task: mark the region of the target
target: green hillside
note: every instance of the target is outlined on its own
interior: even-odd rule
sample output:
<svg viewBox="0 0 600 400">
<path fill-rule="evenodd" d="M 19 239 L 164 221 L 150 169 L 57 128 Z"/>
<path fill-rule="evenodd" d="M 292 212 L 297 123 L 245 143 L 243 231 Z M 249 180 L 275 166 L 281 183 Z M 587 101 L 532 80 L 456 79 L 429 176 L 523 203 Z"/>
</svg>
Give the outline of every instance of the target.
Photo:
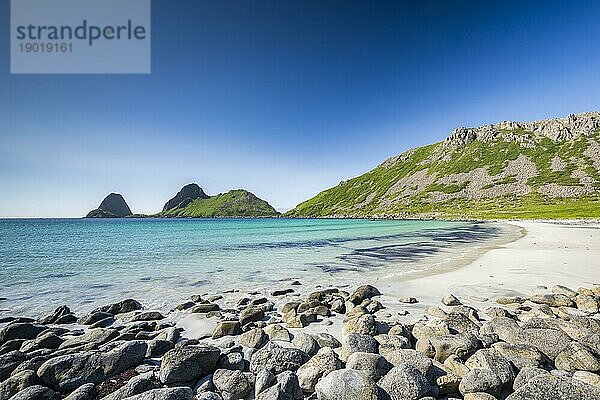
<svg viewBox="0 0 600 400">
<path fill-rule="evenodd" d="M 341 183 L 300 204 L 285 215 L 294 217 L 382 217 L 476 219 L 538 218 L 600 218 L 600 113 L 592 112 L 564 118 L 528 123 L 505 122 L 478 128 L 459 128 L 445 141 L 414 149 L 387 160 L 376 168 L 360 176 Z"/>
<path fill-rule="evenodd" d="M 169 217 L 265 217 L 278 216 L 279 214 L 271 205 L 246 190 L 238 189 L 206 198 L 199 198 L 192 200 L 186 205 L 180 208 L 176 207 L 159 213 L 158 216 Z"/>
</svg>

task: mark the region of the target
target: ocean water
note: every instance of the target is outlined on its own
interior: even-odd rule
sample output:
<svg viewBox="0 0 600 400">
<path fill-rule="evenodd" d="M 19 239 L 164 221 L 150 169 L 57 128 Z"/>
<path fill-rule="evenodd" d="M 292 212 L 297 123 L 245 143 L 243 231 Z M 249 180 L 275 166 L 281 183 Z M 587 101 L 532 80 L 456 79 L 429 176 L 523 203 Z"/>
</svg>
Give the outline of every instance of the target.
<svg viewBox="0 0 600 400">
<path fill-rule="evenodd" d="M 129 297 L 136 298 L 149 307 L 168 310 L 190 295 L 234 289 L 245 290 L 267 290 L 289 286 L 289 280 L 297 279 L 305 285 L 349 284 L 372 281 L 384 276 L 402 275 L 456 261 L 510 233 L 510 227 L 504 224 L 486 223 L 423 221 L 292 219 L 0 219 L 0 315 L 39 316 L 64 303 L 77 312 L 86 312 L 98 306 Z"/>
</svg>

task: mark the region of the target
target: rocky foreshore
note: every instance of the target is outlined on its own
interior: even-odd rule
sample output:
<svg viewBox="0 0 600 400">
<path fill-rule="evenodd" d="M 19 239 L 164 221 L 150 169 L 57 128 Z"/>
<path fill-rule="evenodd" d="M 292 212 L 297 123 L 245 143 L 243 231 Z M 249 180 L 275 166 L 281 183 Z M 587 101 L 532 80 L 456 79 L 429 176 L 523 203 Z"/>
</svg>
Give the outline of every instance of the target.
<svg viewBox="0 0 600 400">
<path fill-rule="evenodd" d="M 473 308 L 451 294 L 426 308 L 424 314 L 390 311 L 377 288 L 366 284 L 350 292 L 341 288 L 319 288 L 302 296 L 297 289 L 301 282 L 294 282 L 269 294 L 232 292 L 194 296 L 168 314 L 144 309 L 138 301 L 130 299 L 98 308 L 87 315 L 77 317 L 64 305 L 39 321 L 28 318 L 3 318 L 0 333 L 0 400 L 66 399 L 71 400 L 231 400 L 235 399 L 298 400 L 305 398 L 325 400 L 360 400 L 383 399 L 397 400 L 436 399 L 494 400 L 600 399 L 600 286 L 572 290 L 561 285 L 529 298 L 505 297 L 489 300 L 487 307 Z M 212 334 L 193 334 L 178 322 L 191 317 L 211 322 Z M 402 297 L 393 305 L 418 303 L 418 297 Z"/>
</svg>

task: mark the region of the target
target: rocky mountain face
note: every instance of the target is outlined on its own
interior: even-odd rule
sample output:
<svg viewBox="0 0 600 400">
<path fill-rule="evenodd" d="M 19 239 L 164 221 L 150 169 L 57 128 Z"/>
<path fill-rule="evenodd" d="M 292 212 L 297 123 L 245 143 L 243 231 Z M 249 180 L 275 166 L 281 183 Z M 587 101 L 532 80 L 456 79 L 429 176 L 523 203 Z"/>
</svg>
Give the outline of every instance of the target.
<svg viewBox="0 0 600 400">
<path fill-rule="evenodd" d="M 91 211 L 86 215 L 86 218 L 120 218 L 129 216 L 133 215 L 129 207 L 121 194 L 111 193 L 103 200 L 98 208 Z"/>
<path fill-rule="evenodd" d="M 320 193 L 288 212 L 287 216 L 314 217 L 332 216 L 343 217 L 381 217 L 456 218 L 560 218 L 600 216 L 600 112 L 589 112 L 561 118 L 524 123 L 507 121 L 475 128 L 457 128 L 444 141 L 411 150 L 387 160 L 373 170 Z"/>
<path fill-rule="evenodd" d="M 455 129 L 446 141 L 451 144 L 462 146 L 473 142 L 477 140 L 484 142 L 490 142 L 496 140 L 501 136 L 504 141 L 516 141 L 520 143 L 524 146 L 535 146 L 536 142 L 535 139 L 548 138 L 555 142 L 566 141 L 574 141 L 595 131 L 600 128 L 600 112 L 588 112 L 576 115 L 572 114 L 564 118 L 558 118 L 524 123 L 520 122 L 506 121 L 495 124 L 486 125 L 476 128 L 470 128 L 462 127 Z M 519 135 L 518 132 L 527 132 L 532 135 Z"/>
<path fill-rule="evenodd" d="M 163 208 L 163 212 L 164 211 L 170 210 L 175 208 L 180 209 L 184 208 L 193 201 L 197 199 L 205 199 L 209 198 L 198 184 L 194 183 L 190 183 L 192 184 L 185 185 L 174 197 L 167 201 Z"/>
<path fill-rule="evenodd" d="M 279 214 L 270 204 L 251 193 L 243 189 L 233 190 L 213 196 L 209 196 L 204 193 L 201 188 L 196 185 L 198 190 L 194 189 L 195 194 L 201 193 L 202 194 L 194 199 L 186 196 L 177 206 L 169 208 L 158 214 L 157 216 L 170 217 L 204 217 L 208 218 L 217 217 L 265 217 L 278 216 Z M 187 185 L 178 194 L 174 199 L 187 189 L 191 185 Z M 173 198 L 165 205 L 165 209 L 172 202 Z"/>
</svg>

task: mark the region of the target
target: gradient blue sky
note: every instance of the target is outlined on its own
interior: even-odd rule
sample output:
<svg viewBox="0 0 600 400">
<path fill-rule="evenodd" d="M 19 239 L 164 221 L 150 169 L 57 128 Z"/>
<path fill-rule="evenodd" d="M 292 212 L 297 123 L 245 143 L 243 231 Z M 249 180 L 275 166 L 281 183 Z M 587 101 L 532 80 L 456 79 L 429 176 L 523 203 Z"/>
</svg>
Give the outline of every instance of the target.
<svg viewBox="0 0 600 400">
<path fill-rule="evenodd" d="M 287 209 L 342 180 L 363 173 L 387 158 L 411 148 L 443 139 L 455 126 L 473 126 L 504 120 L 532 120 L 600 109 L 600 3 L 596 1 L 412 1 L 408 2 L 328 1 L 226 1 L 168 0 L 152 1 L 152 75 L 9 75 L 9 1 L 0 2 L 0 126 L 0 216 L 81 216 L 94 207 L 111 191 L 122 192 L 134 212 L 156 212 L 182 185 L 195 180 L 211 195 L 243 186 L 280 209 Z"/>
</svg>

